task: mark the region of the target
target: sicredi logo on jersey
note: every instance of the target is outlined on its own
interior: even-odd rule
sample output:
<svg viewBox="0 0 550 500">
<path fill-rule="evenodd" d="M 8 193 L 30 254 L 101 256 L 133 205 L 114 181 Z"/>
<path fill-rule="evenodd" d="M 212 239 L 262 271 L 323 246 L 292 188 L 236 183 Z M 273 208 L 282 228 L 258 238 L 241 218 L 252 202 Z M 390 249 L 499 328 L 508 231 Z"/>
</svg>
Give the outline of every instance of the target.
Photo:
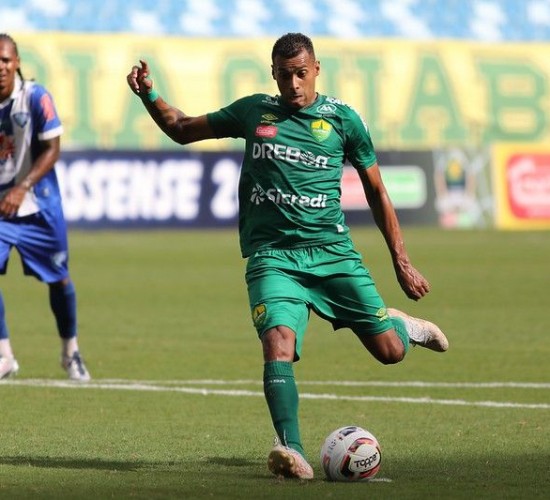
<svg viewBox="0 0 550 500">
<path fill-rule="evenodd" d="M 297 204 L 305 207 L 320 208 L 326 208 L 327 196 L 326 194 L 319 194 L 313 197 L 282 192 L 280 189 L 272 188 L 265 190 L 259 185 L 257 183 L 252 190 L 250 201 L 256 205 L 259 205 L 267 200 L 271 201 L 277 205 L 293 205 Z"/>
</svg>

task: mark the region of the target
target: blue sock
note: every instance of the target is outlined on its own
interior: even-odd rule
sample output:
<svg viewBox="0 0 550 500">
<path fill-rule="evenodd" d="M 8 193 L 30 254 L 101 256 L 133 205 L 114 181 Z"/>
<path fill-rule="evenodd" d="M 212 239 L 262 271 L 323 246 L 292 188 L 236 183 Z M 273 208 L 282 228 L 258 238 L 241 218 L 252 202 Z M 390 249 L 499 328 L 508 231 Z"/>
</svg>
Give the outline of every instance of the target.
<svg viewBox="0 0 550 500">
<path fill-rule="evenodd" d="M 5 339 L 9 338 L 9 335 L 5 319 L 5 307 L 3 297 L 1 293 L 0 294 L 0 339 Z"/>
<path fill-rule="evenodd" d="M 68 339 L 76 336 L 77 331 L 76 324 L 76 297 L 75 288 L 71 280 L 67 285 L 49 285 L 49 292 L 50 306 L 56 320 L 58 332 L 61 338 Z"/>
</svg>

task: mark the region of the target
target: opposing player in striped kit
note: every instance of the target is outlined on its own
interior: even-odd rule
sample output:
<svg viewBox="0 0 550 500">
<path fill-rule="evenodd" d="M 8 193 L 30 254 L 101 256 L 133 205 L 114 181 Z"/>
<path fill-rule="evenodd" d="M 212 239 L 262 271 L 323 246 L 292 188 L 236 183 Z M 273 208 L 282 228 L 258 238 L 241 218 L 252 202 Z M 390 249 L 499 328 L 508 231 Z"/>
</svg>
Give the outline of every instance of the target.
<svg viewBox="0 0 550 500">
<path fill-rule="evenodd" d="M 23 79 L 16 42 L 7 34 L 0 34 L 0 273 L 5 275 L 11 250 L 15 247 L 21 257 L 24 273 L 35 277 L 48 285 L 50 306 L 54 316 L 61 343 L 61 364 L 70 379 L 81 382 L 90 380 L 90 375 L 80 355 L 77 340 L 76 297 L 75 289 L 68 270 L 68 251 L 67 230 L 62 208 L 60 192 L 54 167 L 60 152 L 60 137 L 63 131 L 52 97 L 44 87 L 32 81 Z M 20 368 L 13 353 L 6 323 L 4 301 L 0 293 L 0 379 L 16 374 Z"/>
</svg>

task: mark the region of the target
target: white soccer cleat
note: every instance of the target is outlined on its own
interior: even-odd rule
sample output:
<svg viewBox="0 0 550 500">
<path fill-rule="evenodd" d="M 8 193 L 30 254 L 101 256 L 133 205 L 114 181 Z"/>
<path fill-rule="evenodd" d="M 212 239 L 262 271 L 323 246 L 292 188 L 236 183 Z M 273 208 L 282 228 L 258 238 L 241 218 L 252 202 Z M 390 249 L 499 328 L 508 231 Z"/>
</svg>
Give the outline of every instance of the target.
<svg viewBox="0 0 550 500">
<path fill-rule="evenodd" d="M 444 334 L 437 325 L 429 321 L 410 316 L 399 310 L 392 308 L 388 308 L 387 312 L 390 317 L 400 317 L 404 322 L 409 336 L 410 344 L 417 345 L 439 352 L 444 352 L 448 350 L 449 346 L 449 342 Z"/>
<path fill-rule="evenodd" d="M 68 376 L 70 380 L 81 382 L 86 382 L 91 380 L 91 377 L 78 351 L 75 351 L 71 357 L 65 356 L 62 357 L 62 368 L 66 371 Z"/>
<path fill-rule="evenodd" d="M 12 376 L 16 375 L 19 369 L 19 366 L 17 362 L 14 357 L 0 357 L 0 379 L 6 379 Z"/>
<path fill-rule="evenodd" d="M 277 476 L 282 476 L 288 478 L 294 478 L 308 480 L 313 479 L 314 473 L 311 466 L 299 452 L 291 448 L 277 444 L 271 451 L 268 457 L 268 467 L 271 472 Z"/>
</svg>

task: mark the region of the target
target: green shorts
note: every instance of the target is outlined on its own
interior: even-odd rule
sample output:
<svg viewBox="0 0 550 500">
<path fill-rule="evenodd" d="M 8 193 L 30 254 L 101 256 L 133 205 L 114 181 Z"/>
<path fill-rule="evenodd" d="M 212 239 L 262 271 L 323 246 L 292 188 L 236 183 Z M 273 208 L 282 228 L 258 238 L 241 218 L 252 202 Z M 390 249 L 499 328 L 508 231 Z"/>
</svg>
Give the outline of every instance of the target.
<svg viewBox="0 0 550 500">
<path fill-rule="evenodd" d="M 319 316 L 332 323 L 334 329 L 348 327 L 359 335 L 377 335 L 394 327 L 387 315 L 385 305 L 377 290 L 368 270 L 364 266 L 360 255 L 354 249 L 350 239 L 329 245 L 291 249 L 268 249 L 258 251 L 249 258 L 246 271 L 246 279 L 253 323 L 260 337 L 268 329 L 278 326 L 287 326 L 296 333 L 296 348 L 295 361 L 300 358 L 302 345 L 311 309 Z"/>
</svg>

